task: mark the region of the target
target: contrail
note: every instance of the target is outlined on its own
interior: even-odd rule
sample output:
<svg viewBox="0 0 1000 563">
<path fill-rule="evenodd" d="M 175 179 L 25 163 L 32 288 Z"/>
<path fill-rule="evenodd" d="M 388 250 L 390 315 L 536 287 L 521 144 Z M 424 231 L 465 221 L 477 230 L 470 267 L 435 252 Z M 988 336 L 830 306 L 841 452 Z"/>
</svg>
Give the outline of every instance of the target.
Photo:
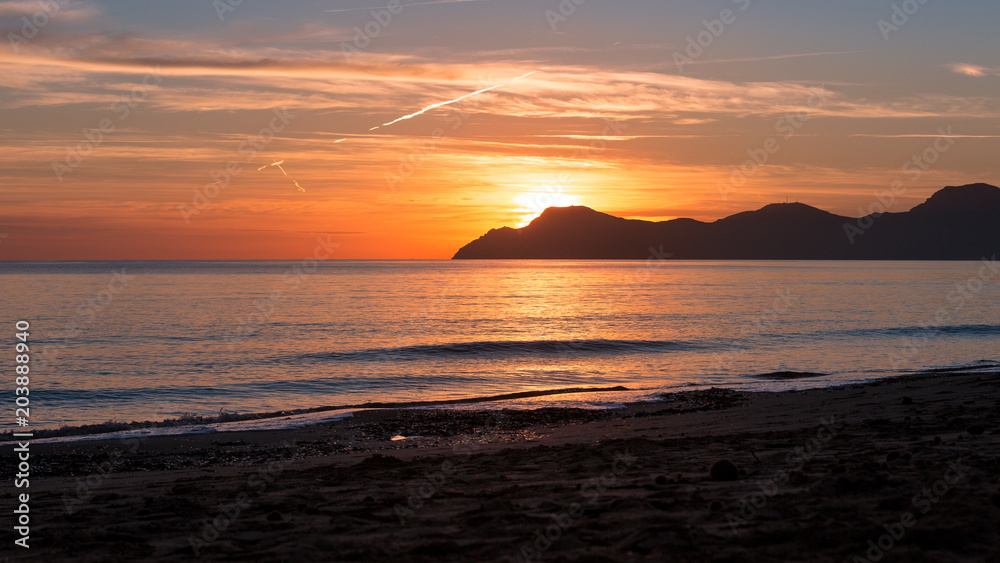
<svg viewBox="0 0 1000 563">
<path fill-rule="evenodd" d="M 258 167 L 258 171 L 262 171 L 266 168 L 274 166 L 281 170 L 284 175 L 288 176 L 287 172 L 280 166 L 286 161 L 282 160 L 280 161 L 276 161 L 270 164 L 265 165 L 259 168 Z"/>
<path fill-rule="evenodd" d="M 527 77 L 538 71 L 533 71 L 516 78 L 506 83 L 501 84 L 486 88 L 467 94 L 455 99 L 430 105 L 414 113 L 398 118 L 394 120 L 371 128 L 370 131 L 394 124 L 400 121 L 407 120 L 425 113 L 434 109 L 461 101 L 467 98 L 493 90 L 507 85 Z"/>
<path fill-rule="evenodd" d="M 267 168 L 272 167 L 277 167 L 286 177 L 290 176 L 288 174 L 281 165 L 285 163 L 284 159 L 279 161 L 275 161 L 270 164 L 267 164 L 258 168 L 258 171 L 262 171 Z M 307 191 L 294 179 L 292 179 L 293 183 L 298 189 L 299 191 L 303 192 Z"/>
</svg>

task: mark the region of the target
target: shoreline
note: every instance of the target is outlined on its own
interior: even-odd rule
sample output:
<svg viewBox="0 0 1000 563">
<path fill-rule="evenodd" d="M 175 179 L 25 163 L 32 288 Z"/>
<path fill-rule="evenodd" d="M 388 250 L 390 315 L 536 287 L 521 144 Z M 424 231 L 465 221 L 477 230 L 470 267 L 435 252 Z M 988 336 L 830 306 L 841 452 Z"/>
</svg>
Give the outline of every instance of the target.
<svg viewBox="0 0 1000 563">
<path fill-rule="evenodd" d="M 508 393 L 490 396 L 440 400 L 396 402 L 368 402 L 350 405 L 328 406 L 253 413 L 221 413 L 216 416 L 189 416 L 159 421 L 110 421 L 103 423 L 34 430 L 38 440 L 57 438 L 101 439 L 102 435 L 157 429 L 179 428 L 242 422 L 260 422 L 307 415 L 317 415 L 342 411 L 352 411 L 441 407 L 467 405 L 560 395 L 626 391 L 631 391 L 623 386 L 608 387 L 580 387 Z M 14 441 L 12 435 L 15 431 L 0 433 L 0 444 Z M 304 425 L 317 424 L 321 422 L 309 422 Z"/>
<path fill-rule="evenodd" d="M 759 390 L 742 386 L 727 386 L 720 383 L 687 384 L 670 391 L 659 388 L 636 389 L 620 385 L 603 387 L 572 387 L 504 393 L 495 395 L 419 401 L 371 401 L 355 404 L 322 406 L 275 411 L 234 413 L 221 412 L 215 416 L 191 415 L 166 420 L 122 421 L 114 420 L 98 423 L 33 430 L 35 443 L 125 439 L 131 436 L 144 437 L 190 434 L 292 430 L 351 416 L 355 413 L 370 410 L 425 408 L 429 409 L 504 410 L 536 410 L 540 408 L 569 409 L 579 408 L 599 410 L 628 408 L 632 406 L 658 402 L 653 399 L 604 401 L 602 406 L 579 406 L 579 401 L 566 401 L 550 405 L 525 403 L 532 399 L 551 399 L 574 396 L 586 399 L 613 393 L 630 394 L 633 399 L 637 396 L 660 397 L 717 388 L 733 390 L 744 393 L 779 393 L 791 391 L 862 386 L 900 378 L 932 377 L 944 373 L 987 373 L 998 368 L 997 364 L 990 363 L 980 366 L 961 366 L 929 369 L 895 374 L 883 373 L 869 378 L 825 385 L 810 385 L 802 389 Z M 748 376 L 758 383 L 793 385 L 798 382 L 820 381 L 831 374 L 780 371 Z M 15 430 L 0 432 L 0 444 L 13 443 Z M 476 405 L 489 404 L 494 408 L 477 409 Z M 297 419 L 284 425 L 276 421 Z"/>
<path fill-rule="evenodd" d="M 1000 548 L 1000 372 L 926 374 L 841 387 L 771 393 L 746 393 L 718 390 L 676 394 L 663 403 L 647 403 L 616 410 L 458 411 L 407 409 L 365 411 L 345 420 L 290 430 L 161 436 L 135 440 L 71 442 L 32 445 L 32 548 L 28 560 L 114 560 L 122 551 L 154 562 L 193 558 L 195 547 L 202 559 L 367 560 L 395 557 L 407 560 L 522 560 L 584 558 L 591 560 L 787 560 L 842 561 L 860 557 L 889 530 L 903 530 L 890 549 L 892 560 L 997 560 Z M 709 469 L 721 459 L 736 464 L 735 480 L 713 480 Z M 916 521 L 912 526 L 894 527 L 906 513 Z"/>
</svg>

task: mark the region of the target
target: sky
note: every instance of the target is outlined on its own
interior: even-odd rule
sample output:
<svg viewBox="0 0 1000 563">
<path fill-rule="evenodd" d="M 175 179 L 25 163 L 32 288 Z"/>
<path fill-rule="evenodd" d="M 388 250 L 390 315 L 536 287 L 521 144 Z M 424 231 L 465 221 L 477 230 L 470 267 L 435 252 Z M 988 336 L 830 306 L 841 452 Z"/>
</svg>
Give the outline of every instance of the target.
<svg viewBox="0 0 1000 563">
<path fill-rule="evenodd" d="M 698 0 L 424 0 L 415 2 L 286 0 L 4 0 L 0 10 L 0 260 L 199 259 L 299 259 L 313 255 L 319 238 L 336 243 L 335 259 L 444 259 L 491 228 L 524 225 L 548 206 L 583 205 L 618 216 L 654 221 L 686 216 L 707 221 L 788 199 L 854 218 L 878 210 L 905 211 L 948 184 L 1000 183 L 1000 34 L 1000 4 L 993 0 Z"/>
</svg>

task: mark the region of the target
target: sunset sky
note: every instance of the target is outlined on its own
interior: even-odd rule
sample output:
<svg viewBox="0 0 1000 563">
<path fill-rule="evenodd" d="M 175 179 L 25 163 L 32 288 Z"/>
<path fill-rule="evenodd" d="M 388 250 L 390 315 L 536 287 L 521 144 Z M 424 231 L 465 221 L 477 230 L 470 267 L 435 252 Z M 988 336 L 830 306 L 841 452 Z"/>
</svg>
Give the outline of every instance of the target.
<svg viewBox="0 0 1000 563">
<path fill-rule="evenodd" d="M 889 211 L 905 211 L 945 185 L 1000 181 L 1000 4 L 994 0 L 904 2 L 885 0 L 686 0 L 426 0 L 390 6 L 386 0 L 316 1 L 212 0 L 10 0 L 0 2 L 0 176 L 0 259 L 298 259 L 312 254 L 317 235 L 337 241 L 337 258 L 445 258 L 492 227 L 522 225 L 548 205 L 580 204 L 623 217 L 652 220 L 686 217 L 709 220 L 789 198 L 844 215 L 859 216 L 896 180 L 907 188 Z M 954 140 L 921 175 L 903 171 L 905 162 L 932 149 L 942 133 Z M 766 163 L 733 173 L 753 155 L 768 154 Z M 463 99 L 379 128 L 382 124 L 479 91 Z"/>
</svg>

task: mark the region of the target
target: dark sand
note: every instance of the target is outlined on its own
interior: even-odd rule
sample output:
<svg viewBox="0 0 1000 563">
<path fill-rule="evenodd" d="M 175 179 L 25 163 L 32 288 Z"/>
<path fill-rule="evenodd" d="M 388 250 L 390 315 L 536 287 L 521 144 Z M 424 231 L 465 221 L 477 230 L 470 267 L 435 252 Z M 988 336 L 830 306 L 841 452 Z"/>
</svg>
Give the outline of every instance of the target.
<svg viewBox="0 0 1000 563">
<path fill-rule="evenodd" d="M 31 550 L 4 548 L 17 561 L 306 561 L 398 560 L 707 561 L 869 561 L 868 553 L 882 561 L 1000 561 L 1000 373 L 949 373 L 889 380 L 866 386 L 770 394 L 694 393 L 614 412 L 545 410 L 532 412 L 368 411 L 343 421 L 290 431 L 229 433 L 31 446 Z M 1 496 L 10 521 L 14 493 L 8 485 Z M 7 475 L 14 473 L 8 444 L 3 463 Z M 390 442 L 395 434 L 423 437 Z"/>
</svg>

